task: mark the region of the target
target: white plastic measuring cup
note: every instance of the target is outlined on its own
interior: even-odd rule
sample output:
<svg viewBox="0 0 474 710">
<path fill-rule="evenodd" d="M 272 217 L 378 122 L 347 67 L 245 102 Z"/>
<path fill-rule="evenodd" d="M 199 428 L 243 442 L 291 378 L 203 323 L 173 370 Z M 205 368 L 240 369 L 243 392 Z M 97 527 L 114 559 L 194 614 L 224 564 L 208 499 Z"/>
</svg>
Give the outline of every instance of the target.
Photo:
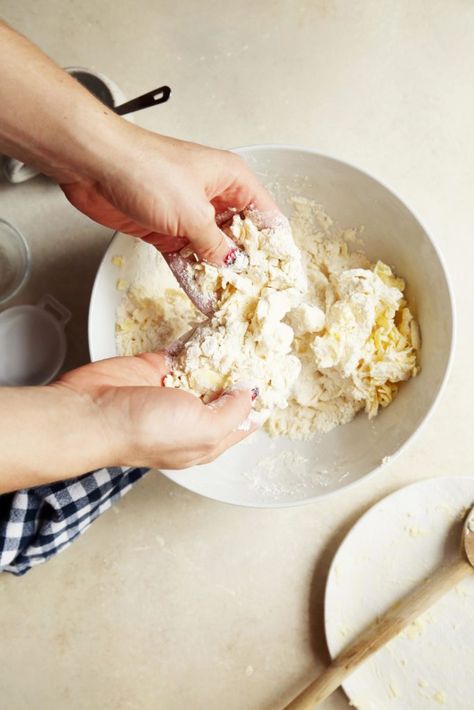
<svg viewBox="0 0 474 710">
<path fill-rule="evenodd" d="M 58 373 L 64 361 L 67 349 L 67 343 L 64 329 L 71 316 L 71 312 L 51 295 L 46 295 L 35 305 L 22 305 L 11 307 L 0 314 L 0 386 L 20 386 L 45 385 L 52 381 Z"/>
</svg>

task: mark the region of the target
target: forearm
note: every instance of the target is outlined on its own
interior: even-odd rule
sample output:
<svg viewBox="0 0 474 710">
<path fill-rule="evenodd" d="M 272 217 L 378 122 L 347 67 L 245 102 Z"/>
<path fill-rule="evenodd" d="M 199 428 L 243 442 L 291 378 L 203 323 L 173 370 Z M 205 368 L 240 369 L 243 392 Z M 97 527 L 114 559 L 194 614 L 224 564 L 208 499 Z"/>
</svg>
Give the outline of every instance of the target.
<svg viewBox="0 0 474 710">
<path fill-rule="evenodd" d="M 33 44 L 0 21 L 0 151 L 34 165 L 59 182 L 81 179 L 100 179 L 101 164 L 110 163 L 110 158 L 117 150 L 117 133 L 124 121 L 94 97 L 74 79 L 61 69 Z"/>
<path fill-rule="evenodd" d="M 91 398 L 54 385 L 45 387 L 27 388 L 0 388 L 0 493 L 65 479 L 82 474 L 90 470 L 117 463 L 120 456 L 101 421 L 100 414 Z"/>
</svg>

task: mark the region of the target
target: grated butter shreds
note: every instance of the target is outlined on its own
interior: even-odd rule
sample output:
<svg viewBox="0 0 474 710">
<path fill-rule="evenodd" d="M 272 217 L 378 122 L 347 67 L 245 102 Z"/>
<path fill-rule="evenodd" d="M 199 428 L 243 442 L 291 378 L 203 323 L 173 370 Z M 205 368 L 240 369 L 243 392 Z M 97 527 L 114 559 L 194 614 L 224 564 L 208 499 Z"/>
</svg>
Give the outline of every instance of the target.
<svg viewBox="0 0 474 710">
<path fill-rule="evenodd" d="M 124 257 L 120 255 L 115 255 L 117 256 L 112 257 L 112 264 L 118 268 L 122 269 L 125 265 L 125 261 Z"/>
<path fill-rule="evenodd" d="M 417 374 L 417 350 L 420 346 L 418 327 L 404 299 L 405 282 L 395 276 L 387 265 L 380 262 L 373 264 L 360 252 L 350 251 L 349 245 L 358 241 L 357 229 L 338 230 L 319 206 L 308 200 L 295 197 L 292 224 L 294 237 L 303 254 L 310 289 L 309 300 L 311 307 L 318 308 L 325 316 L 318 333 L 311 331 L 303 324 L 293 323 L 295 338 L 293 346 L 303 366 L 286 410 L 274 411 L 267 425 L 268 433 L 302 439 L 308 438 L 315 432 L 326 432 L 341 424 L 351 421 L 359 410 L 364 409 L 370 418 L 376 416 L 380 406 L 386 407 L 396 395 L 399 383 Z"/>
<path fill-rule="evenodd" d="M 194 308 L 185 294 L 177 289 L 166 289 L 162 296 L 153 298 L 145 297 L 140 291 L 132 287 L 120 305 L 116 325 L 116 339 L 118 350 L 121 355 L 135 355 L 139 353 L 163 350 L 171 343 L 180 337 L 194 326 L 200 315 Z"/>
</svg>

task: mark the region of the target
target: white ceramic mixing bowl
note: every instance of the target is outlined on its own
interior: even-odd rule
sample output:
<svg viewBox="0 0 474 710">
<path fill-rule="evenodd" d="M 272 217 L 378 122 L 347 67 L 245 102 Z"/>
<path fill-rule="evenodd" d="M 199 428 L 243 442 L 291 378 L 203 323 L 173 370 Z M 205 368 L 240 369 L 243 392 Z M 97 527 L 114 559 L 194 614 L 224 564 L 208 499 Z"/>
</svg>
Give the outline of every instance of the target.
<svg viewBox="0 0 474 710">
<path fill-rule="evenodd" d="M 378 180 L 348 164 L 303 148 L 280 146 L 253 146 L 236 150 L 273 192 L 282 210 L 290 214 L 290 196 L 299 195 L 316 200 L 342 226 L 364 226 L 362 238 L 367 255 L 374 261 L 380 259 L 392 266 L 406 280 L 408 300 L 420 323 L 422 336 L 421 373 L 415 379 L 403 384 L 395 401 L 372 422 L 360 413 L 353 422 L 306 442 L 293 442 L 283 439 L 271 439 L 260 432 L 230 450 L 211 464 L 182 471 L 165 471 L 166 475 L 188 489 L 217 500 L 241 505 L 274 507 L 301 504 L 343 488 L 376 471 L 386 459 L 398 454 L 421 427 L 439 396 L 449 368 L 453 344 L 454 317 L 451 291 L 441 256 L 425 228 L 402 200 Z M 111 263 L 112 256 L 131 254 L 134 239 L 120 234 L 115 236 L 98 271 L 91 299 L 89 318 L 89 341 L 92 360 L 116 355 L 114 331 L 116 309 L 122 294 L 116 290 L 117 269 Z"/>
</svg>

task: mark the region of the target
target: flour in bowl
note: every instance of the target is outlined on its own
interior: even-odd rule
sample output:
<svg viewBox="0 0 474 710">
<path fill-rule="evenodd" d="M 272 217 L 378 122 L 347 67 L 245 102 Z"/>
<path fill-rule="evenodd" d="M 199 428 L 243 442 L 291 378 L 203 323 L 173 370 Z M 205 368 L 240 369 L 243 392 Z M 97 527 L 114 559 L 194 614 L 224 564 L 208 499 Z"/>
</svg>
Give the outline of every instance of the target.
<svg viewBox="0 0 474 710">
<path fill-rule="evenodd" d="M 158 252 L 152 256 L 148 245 L 138 244 L 139 251 L 147 250 L 146 268 L 129 277 L 132 285 L 120 308 L 117 325 L 118 348 L 123 355 L 164 347 L 195 325 L 195 330 L 175 359 L 172 373 L 165 381 L 166 385 L 186 389 L 204 398 L 244 380 L 260 390 L 254 407 L 269 417 L 265 425 L 268 434 L 303 439 L 348 422 L 363 408 L 371 418 L 397 394 L 398 383 L 417 374 L 417 351 L 420 347 L 418 328 L 404 298 L 405 283 L 383 262 L 372 263 L 361 253 L 350 248 L 357 240 L 357 230 L 338 230 L 317 204 L 295 197 L 290 227 L 284 219 L 272 229 L 260 228 L 254 216 L 235 217 L 230 229 L 233 238 L 248 256 L 249 266 L 241 273 L 204 264 L 198 266 L 197 277 L 203 288 L 217 292 L 219 304 L 213 319 L 204 321 L 181 291 L 170 283 L 170 274 L 166 273 L 165 284 L 159 289 L 158 282 L 163 276 L 163 261 Z"/>
<path fill-rule="evenodd" d="M 163 350 L 170 344 L 199 323 L 204 320 L 204 316 L 195 308 L 186 295 L 179 287 L 163 257 L 154 247 L 137 240 L 134 245 L 132 256 L 128 263 L 120 256 L 114 256 L 112 262 L 119 270 L 120 276 L 131 284 L 123 298 L 117 311 L 116 332 L 117 351 L 122 355 L 135 355 L 142 352 Z"/>
</svg>

